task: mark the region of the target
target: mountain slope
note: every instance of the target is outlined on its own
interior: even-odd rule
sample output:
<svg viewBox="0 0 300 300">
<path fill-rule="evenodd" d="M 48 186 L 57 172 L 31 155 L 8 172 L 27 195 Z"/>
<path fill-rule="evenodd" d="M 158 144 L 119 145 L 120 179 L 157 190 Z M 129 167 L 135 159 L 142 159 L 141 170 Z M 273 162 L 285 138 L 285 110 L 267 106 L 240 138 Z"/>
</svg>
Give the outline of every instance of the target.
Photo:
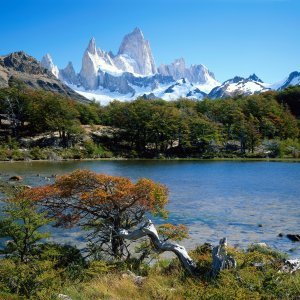
<svg viewBox="0 0 300 300">
<path fill-rule="evenodd" d="M 212 89 L 208 96 L 210 98 L 223 98 L 230 97 L 238 95 L 251 95 L 255 93 L 259 93 L 264 92 L 270 90 L 270 88 L 266 87 L 262 80 L 258 78 L 255 74 L 253 74 L 247 78 L 239 77 L 237 76 L 233 78 L 226 81 L 221 85 Z"/>
<path fill-rule="evenodd" d="M 154 91 L 153 94 L 157 97 L 166 100 L 172 100 L 182 98 L 198 99 L 199 100 L 207 96 L 207 94 L 203 92 L 195 85 L 184 78 L 177 80 L 174 84 L 170 86 L 166 89 L 160 92 L 158 91 Z"/>
<path fill-rule="evenodd" d="M 88 100 L 82 96 L 77 93 L 65 84 L 56 78 L 50 71 L 45 68 L 34 58 L 30 56 L 24 52 L 20 51 L 21 52 L 15 52 L 5 56 L 0 56 L 0 87 L 8 87 L 16 81 L 20 81 L 24 83 L 28 88 L 38 89 L 42 89 L 48 91 L 56 92 L 82 102 L 87 102 Z"/>
<path fill-rule="evenodd" d="M 282 90 L 290 86 L 300 85 L 300 72 L 295 71 L 291 73 L 290 73 L 288 77 L 286 79 L 279 83 L 279 87 L 278 84 L 278 83 L 274 85 L 277 90 Z"/>
</svg>

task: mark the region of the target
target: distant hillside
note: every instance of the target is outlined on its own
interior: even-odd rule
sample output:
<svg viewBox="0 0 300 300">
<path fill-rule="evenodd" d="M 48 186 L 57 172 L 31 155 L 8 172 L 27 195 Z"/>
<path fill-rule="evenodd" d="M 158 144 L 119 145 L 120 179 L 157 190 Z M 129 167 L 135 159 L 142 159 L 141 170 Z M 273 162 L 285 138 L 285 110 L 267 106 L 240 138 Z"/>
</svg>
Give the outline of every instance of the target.
<svg viewBox="0 0 300 300">
<path fill-rule="evenodd" d="M 27 87 L 35 89 L 40 89 L 48 91 L 56 92 L 60 94 L 81 102 L 90 102 L 86 98 L 80 95 L 56 78 L 51 72 L 46 69 L 34 58 L 22 51 L 9 54 L 5 56 L 0 56 L 0 87 L 6 87 L 11 86 L 14 82 L 19 81 L 24 82 Z"/>
</svg>

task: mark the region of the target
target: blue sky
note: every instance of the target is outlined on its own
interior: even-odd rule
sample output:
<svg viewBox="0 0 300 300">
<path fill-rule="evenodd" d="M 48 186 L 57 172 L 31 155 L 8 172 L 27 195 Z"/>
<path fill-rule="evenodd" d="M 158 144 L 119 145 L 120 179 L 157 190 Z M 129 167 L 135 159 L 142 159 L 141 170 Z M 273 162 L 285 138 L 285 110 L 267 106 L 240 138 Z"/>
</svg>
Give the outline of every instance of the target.
<svg viewBox="0 0 300 300">
<path fill-rule="evenodd" d="M 223 81 L 236 75 L 247 76 L 254 72 L 266 82 L 274 82 L 282 79 L 290 72 L 296 70 L 300 71 L 300 0 L 81 0 L 19 0 L 1 0 L 0 37 L 0 55 L 22 49 L 40 60 L 44 53 L 50 53 L 58 67 L 64 67 L 71 59 L 76 70 L 80 70 L 82 56 L 90 38 L 94 36 L 98 47 L 116 53 L 124 35 L 138 26 L 144 33 L 145 38 L 149 40 L 157 64 L 168 63 L 179 57 L 184 57 L 188 64 L 202 63 L 215 73 L 216 79 Z"/>
</svg>

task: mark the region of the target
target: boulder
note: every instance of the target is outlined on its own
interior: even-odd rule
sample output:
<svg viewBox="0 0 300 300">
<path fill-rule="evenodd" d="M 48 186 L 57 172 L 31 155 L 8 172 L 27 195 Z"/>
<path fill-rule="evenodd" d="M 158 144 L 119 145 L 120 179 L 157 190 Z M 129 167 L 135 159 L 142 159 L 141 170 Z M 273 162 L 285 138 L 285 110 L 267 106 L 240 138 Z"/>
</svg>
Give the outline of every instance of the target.
<svg viewBox="0 0 300 300">
<path fill-rule="evenodd" d="M 291 260 L 286 260 L 284 261 L 284 265 L 281 267 L 280 272 L 287 273 L 293 273 L 299 270 L 300 270 L 300 260 L 298 259 L 289 259 Z"/>
<path fill-rule="evenodd" d="M 132 272 L 129 270 L 127 270 L 127 272 L 122 274 L 122 277 L 125 278 L 131 278 L 136 285 L 142 285 L 143 283 L 146 279 L 146 277 L 136 275 Z"/>
<path fill-rule="evenodd" d="M 266 243 L 262 242 L 255 242 L 257 243 L 252 243 L 251 246 L 254 247 L 258 247 L 269 248 L 269 247 Z"/>
<path fill-rule="evenodd" d="M 62 294 L 58 294 L 57 298 L 61 300 L 72 300 L 72 298 L 71 298 L 67 295 Z"/>
<path fill-rule="evenodd" d="M 8 179 L 11 181 L 20 181 L 24 179 L 20 176 L 16 175 L 12 176 Z"/>
<path fill-rule="evenodd" d="M 298 234 L 287 234 L 287 238 L 291 240 L 292 241 L 296 242 L 300 242 L 300 235 Z"/>
</svg>

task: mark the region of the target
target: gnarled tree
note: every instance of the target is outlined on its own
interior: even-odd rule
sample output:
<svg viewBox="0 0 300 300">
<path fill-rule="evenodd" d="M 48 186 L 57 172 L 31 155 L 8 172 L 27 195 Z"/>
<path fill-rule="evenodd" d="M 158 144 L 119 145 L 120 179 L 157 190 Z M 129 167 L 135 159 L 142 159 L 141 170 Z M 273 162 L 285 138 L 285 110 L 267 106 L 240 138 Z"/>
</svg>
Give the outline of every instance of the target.
<svg viewBox="0 0 300 300">
<path fill-rule="evenodd" d="M 168 200 L 168 190 L 164 185 L 156 183 L 148 179 L 140 179 L 135 183 L 128 178 L 97 174 L 93 172 L 85 170 L 78 170 L 68 174 L 57 178 L 54 184 L 44 186 L 35 188 L 25 191 L 23 196 L 40 202 L 47 212 L 50 217 L 56 218 L 58 226 L 70 227 L 71 226 L 80 226 L 89 230 L 87 238 L 94 245 L 93 249 L 98 251 L 104 255 L 118 259 L 131 256 L 126 242 L 119 234 L 120 229 L 129 229 L 139 224 L 143 219 L 146 213 L 150 213 L 154 215 L 166 216 L 167 212 L 164 208 Z"/>
</svg>

